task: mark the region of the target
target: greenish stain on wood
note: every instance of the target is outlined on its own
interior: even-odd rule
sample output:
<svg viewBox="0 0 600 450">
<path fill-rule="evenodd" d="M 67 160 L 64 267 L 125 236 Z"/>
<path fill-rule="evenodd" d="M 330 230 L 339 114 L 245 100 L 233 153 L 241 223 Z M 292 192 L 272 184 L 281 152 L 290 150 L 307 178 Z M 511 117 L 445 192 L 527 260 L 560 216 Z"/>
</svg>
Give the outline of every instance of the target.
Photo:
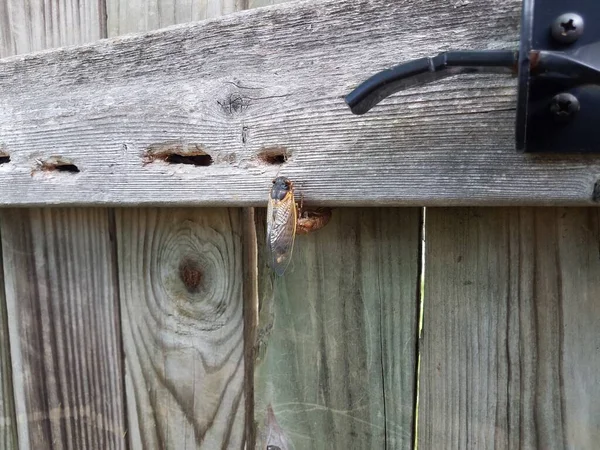
<svg viewBox="0 0 600 450">
<path fill-rule="evenodd" d="M 259 294 L 260 306 L 255 383 L 255 408 L 260 450 L 272 443 L 273 426 L 265 426 L 268 408 L 272 407 L 275 419 L 289 443 L 289 449 L 409 449 L 413 446 L 416 370 L 416 344 L 418 320 L 418 298 L 417 289 L 420 236 L 420 209 L 335 209 L 330 224 L 311 235 L 297 237 L 292 264 L 283 278 L 273 279 L 266 265 L 264 238 L 264 211 L 258 216 L 259 256 Z"/>
</svg>

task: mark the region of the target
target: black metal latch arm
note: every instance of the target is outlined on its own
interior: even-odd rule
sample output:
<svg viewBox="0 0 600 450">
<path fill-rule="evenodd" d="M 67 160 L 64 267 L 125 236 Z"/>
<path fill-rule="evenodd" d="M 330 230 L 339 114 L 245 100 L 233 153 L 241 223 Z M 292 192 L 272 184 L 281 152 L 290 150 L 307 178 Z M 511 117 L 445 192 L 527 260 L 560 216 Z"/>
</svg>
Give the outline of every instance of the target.
<svg viewBox="0 0 600 450">
<path fill-rule="evenodd" d="M 512 74 L 518 76 L 518 94 L 516 136 L 516 148 L 521 151 L 582 152 L 600 152 L 600 135 L 597 131 L 600 114 L 600 27 L 595 27 L 583 34 L 584 18 L 579 13 L 563 13 L 564 2 L 556 0 L 523 0 L 520 50 L 456 51 L 445 52 L 435 56 L 409 61 L 371 76 L 344 98 L 353 114 L 363 115 L 386 98 L 404 89 L 436 81 L 449 76 L 468 73 L 489 73 Z M 600 2 L 596 0 L 574 0 L 581 11 L 587 13 L 592 23 L 600 23 Z M 551 12 L 556 12 L 556 18 L 552 24 L 540 22 Z"/>
<path fill-rule="evenodd" d="M 468 73 L 517 73 L 518 51 L 459 51 L 445 52 L 433 57 L 426 57 L 398 65 L 390 69 L 377 73 L 362 83 L 358 87 L 345 97 L 346 102 L 354 114 L 364 114 L 384 99 L 402 90 L 415 86 L 439 80 L 449 76 Z"/>
</svg>

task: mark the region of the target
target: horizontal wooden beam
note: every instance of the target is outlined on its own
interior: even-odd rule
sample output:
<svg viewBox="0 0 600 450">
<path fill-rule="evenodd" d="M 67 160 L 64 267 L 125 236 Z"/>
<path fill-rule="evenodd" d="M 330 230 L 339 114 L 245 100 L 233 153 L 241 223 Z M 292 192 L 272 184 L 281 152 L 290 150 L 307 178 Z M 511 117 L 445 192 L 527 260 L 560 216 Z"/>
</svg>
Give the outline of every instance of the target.
<svg viewBox="0 0 600 450">
<path fill-rule="evenodd" d="M 265 205 L 272 178 L 283 174 L 295 181 L 306 202 L 325 205 L 402 205 L 593 204 L 594 185 L 600 177 L 600 157 L 522 155 L 514 151 L 515 81 L 509 77 L 472 75 L 452 78 L 395 95 L 364 116 L 352 116 L 342 97 L 369 75 L 397 63 L 451 49 L 516 48 L 521 0 L 426 1 L 372 0 L 329 0 L 294 3 L 238 13 L 219 19 L 103 41 L 90 45 L 9 58 L 0 62 L 0 205 Z"/>
</svg>

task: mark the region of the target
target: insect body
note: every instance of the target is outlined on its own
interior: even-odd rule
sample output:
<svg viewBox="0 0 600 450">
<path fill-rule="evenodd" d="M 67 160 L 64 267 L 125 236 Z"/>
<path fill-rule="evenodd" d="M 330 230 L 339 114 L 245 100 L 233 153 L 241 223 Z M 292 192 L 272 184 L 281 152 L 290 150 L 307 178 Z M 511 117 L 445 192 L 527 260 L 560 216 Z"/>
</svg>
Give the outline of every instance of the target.
<svg viewBox="0 0 600 450">
<path fill-rule="evenodd" d="M 288 179 L 284 177 L 277 177 L 273 182 L 269 198 L 267 216 L 267 246 L 270 256 L 271 267 L 280 277 L 284 273 L 291 259 L 295 237 L 297 220 L 297 209 L 294 197 L 294 192 L 293 183 Z"/>
<path fill-rule="evenodd" d="M 296 234 L 309 234 L 325 226 L 330 221 L 332 214 L 331 208 L 326 208 L 306 209 L 300 208 L 301 210 L 298 216 L 296 230 Z"/>
</svg>

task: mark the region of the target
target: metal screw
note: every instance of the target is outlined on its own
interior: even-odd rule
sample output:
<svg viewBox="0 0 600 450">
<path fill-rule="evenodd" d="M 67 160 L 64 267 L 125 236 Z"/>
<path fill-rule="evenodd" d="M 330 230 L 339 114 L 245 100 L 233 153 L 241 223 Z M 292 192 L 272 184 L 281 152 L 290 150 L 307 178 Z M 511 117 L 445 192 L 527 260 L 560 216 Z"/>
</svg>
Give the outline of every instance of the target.
<svg viewBox="0 0 600 450">
<path fill-rule="evenodd" d="M 557 119 L 562 120 L 566 120 L 571 118 L 574 114 L 578 112 L 580 108 L 580 104 L 577 98 L 573 95 L 569 93 L 560 93 L 553 97 L 550 106 L 550 110 Z"/>
<path fill-rule="evenodd" d="M 584 30 L 584 22 L 582 17 L 575 13 L 565 13 L 556 18 L 552 25 L 551 30 L 553 38 L 559 42 L 565 44 L 569 44 L 575 42 L 582 34 Z"/>
</svg>

